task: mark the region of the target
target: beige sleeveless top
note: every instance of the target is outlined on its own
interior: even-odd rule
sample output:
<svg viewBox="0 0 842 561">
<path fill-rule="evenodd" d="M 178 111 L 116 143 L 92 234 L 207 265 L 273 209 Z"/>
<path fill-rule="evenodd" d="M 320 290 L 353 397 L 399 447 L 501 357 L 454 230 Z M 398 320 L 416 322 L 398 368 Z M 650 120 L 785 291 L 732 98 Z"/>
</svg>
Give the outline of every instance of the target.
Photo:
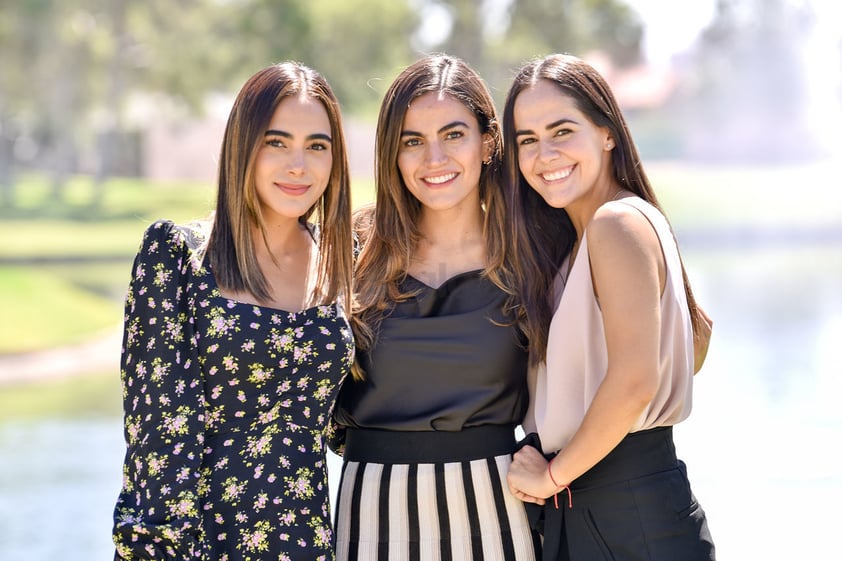
<svg viewBox="0 0 842 561">
<path fill-rule="evenodd" d="M 593 290 L 588 250 L 587 232 L 584 233 L 579 250 L 580 254 L 565 280 L 562 273 L 568 270 L 569 257 L 564 262 L 557 278 L 555 294 L 556 308 L 549 331 L 546 361 L 530 373 L 531 399 L 524 427 L 527 432 L 538 431 L 545 452 L 557 451 L 567 444 L 580 425 L 607 371 L 607 351 L 601 311 Z M 666 281 L 661 303 L 660 357 L 658 366 L 659 388 L 654 399 L 634 424 L 631 432 L 679 423 L 689 415 L 692 403 L 693 359 L 693 335 L 683 282 L 681 266 L 675 240 L 663 215 L 654 207 L 640 198 L 632 197 L 619 201 L 637 208 L 652 224 L 660 240 L 666 264 Z"/>
</svg>

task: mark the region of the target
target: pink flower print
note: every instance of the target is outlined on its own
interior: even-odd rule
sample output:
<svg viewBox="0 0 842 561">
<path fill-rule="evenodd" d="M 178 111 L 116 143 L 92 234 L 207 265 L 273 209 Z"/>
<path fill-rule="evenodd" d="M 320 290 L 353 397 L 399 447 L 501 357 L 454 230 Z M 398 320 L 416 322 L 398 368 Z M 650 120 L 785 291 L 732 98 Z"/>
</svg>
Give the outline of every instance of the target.
<svg viewBox="0 0 842 561">
<path fill-rule="evenodd" d="M 256 306 L 254 306 L 252 310 L 252 311 L 254 315 L 259 317 L 262 315 L 262 311 L 260 307 Z"/>
<path fill-rule="evenodd" d="M 237 400 L 244 403 L 247 399 L 244 391 L 243 390 L 239 390 L 237 396 Z"/>
<path fill-rule="evenodd" d="M 258 464 L 255 468 L 253 478 L 256 479 L 260 479 L 262 475 L 264 467 L 264 465 L 262 464 Z"/>
<path fill-rule="evenodd" d="M 235 307 L 236 307 L 236 301 L 229 299 L 226 304 L 227 308 L 232 309 Z"/>
<path fill-rule="evenodd" d="M 260 324 L 256 322 L 251 322 L 253 323 L 250 323 L 249 327 L 256 330 L 260 328 Z"/>
<path fill-rule="evenodd" d="M 219 398 L 221 394 L 223 388 L 219 385 L 217 385 L 212 388 L 211 394 L 211 398 L 215 400 Z"/>
<path fill-rule="evenodd" d="M 290 510 L 285 512 L 280 519 L 283 524 L 287 525 L 291 525 L 295 524 L 296 516 L 294 512 Z"/>
<path fill-rule="evenodd" d="M 189 467 L 182 467 L 179 471 L 176 477 L 176 481 L 180 483 L 188 480 L 191 476 Z"/>
<path fill-rule="evenodd" d="M 304 330 L 303 327 L 296 327 L 294 330 L 295 337 L 298 339 L 302 338 L 304 334 Z"/>
<path fill-rule="evenodd" d="M 240 511 L 235 514 L 235 520 L 236 520 L 241 523 L 244 523 L 248 521 L 248 517 L 244 512 Z"/>
<path fill-rule="evenodd" d="M 213 344 L 208 347 L 208 352 L 210 353 L 214 353 L 218 350 L 219 346 L 219 344 Z"/>
<path fill-rule="evenodd" d="M 253 340 L 248 340 L 241 345 L 241 350 L 245 352 L 251 352 L 254 350 L 255 346 L 255 341 Z"/>
<path fill-rule="evenodd" d="M 284 445 L 289 446 L 292 442 L 291 438 L 287 437 L 284 437 L 282 441 Z"/>
<path fill-rule="evenodd" d="M 324 347 L 328 350 L 332 350 L 331 351 L 336 349 L 336 344 L 334 343 L 329 343 Z"/>
<path fill-rule="evenodd" d="M 168 300 L 164 300 L 162 303 L 162 308 L 166 311 L 170 312 L 174 309 L 174 305 Z"/>
<path fill-rule="evenodd" d="M 243 492 L 245 487 L 245 483 L 241 482 L 235 477 L 232 476 L 226 479 L 223 484 L 223 492 L 222 499 L 227 502 L 236 503 Z"/>
<path fill-rule="evenodd" d="M 218 524 L 222 524 L 224 523 L 224 519 L 223 517 L 220 513 L 216 513 L 214 519 L 214 521 Z"/>
<path fill-rule="evenodd" d="M 332 361 L 327 361 L 325 362 L 320 364 L 317 368 L 318 371 L 323 372 L 328 371 L 331 369 L 332 365 Z"/>
<path fill-rule="evenodd" d="M 226 370 L 232 373 L 236 373 L 238 369 L 238 365 L 237 362 L 232 355 L 228 354 L 223 359 L 223 365 Z"/>
<path fill-rule="evenodd" d="M 269 483 L 273 483 L 276 481 L 277 477 L 275 474 L 270 474 L 267 479 L 267 480 Z"/>
<path fill-rule="evenodd" d="M 297 384 L 297 388 L 301 390 L 305 390 L 308 386 L 310 381 L 310 377 L 308 376 L 303 376 L 298 380 Z"/>
<path fill-rule="evenodd" d="M 258 512 L 263 509 L 266 505 L 268 501 L 268 495 L 264 492 L 265 493 L 260 493 L 254 503 L 253 508 L 256 512 Z"/>
</svg>

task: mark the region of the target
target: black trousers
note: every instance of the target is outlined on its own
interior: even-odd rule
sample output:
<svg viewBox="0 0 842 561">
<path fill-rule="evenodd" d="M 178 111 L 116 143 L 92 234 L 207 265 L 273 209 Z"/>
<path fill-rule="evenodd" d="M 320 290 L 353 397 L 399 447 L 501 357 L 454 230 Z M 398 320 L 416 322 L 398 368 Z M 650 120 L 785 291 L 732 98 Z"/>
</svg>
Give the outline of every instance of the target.
<svg viewBox="0 0 842 561">
<path fill-rule="evenodd" d="M 558 497 L 558 510 L 549 499 L 543 507 L 544 560 L 561 561 L 714 561 L 715 552 L 704 512 L 691 490 L 684 463 L 676 458 L 671 426 L 630 433 L 607 457 L 572 483 L 572 509 L 568 505 L 567 491 Z"/>
</svg>

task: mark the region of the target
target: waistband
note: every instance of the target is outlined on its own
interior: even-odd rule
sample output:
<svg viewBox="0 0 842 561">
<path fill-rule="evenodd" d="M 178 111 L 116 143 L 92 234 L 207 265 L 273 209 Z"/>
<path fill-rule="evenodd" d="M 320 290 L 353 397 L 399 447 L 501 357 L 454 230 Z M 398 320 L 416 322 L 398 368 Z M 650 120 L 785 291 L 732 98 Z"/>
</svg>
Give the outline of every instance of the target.
<svg viewBox="0 0 842 561">
<path fill-rule="evenodd" d="M 421 463 L 436 463 L 466 461 L 497 456 L 512 453 L 515 447 L 514 425 L 486 425 L 465 428 L 460 431 L 394 431 L 375 429 L 347 428 L 343 459 L 350 461 L 392 464 Z"/>
<path fill-rule="evenodd" d="M 589 488 L 632 479 L 674 468 L 678 465 L 674 444 L 672 426 L 666 426 L 630 433 L 607 455 L 588 471 L 572 482 L 571 488 L 575 497 L 577 490 L 583 491 Z"/>
</svg>

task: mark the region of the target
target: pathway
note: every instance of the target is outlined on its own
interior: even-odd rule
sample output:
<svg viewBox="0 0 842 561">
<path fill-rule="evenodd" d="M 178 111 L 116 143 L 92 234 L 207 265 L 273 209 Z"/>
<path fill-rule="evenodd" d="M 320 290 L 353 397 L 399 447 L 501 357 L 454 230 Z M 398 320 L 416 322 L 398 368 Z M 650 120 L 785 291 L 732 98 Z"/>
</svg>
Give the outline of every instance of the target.
<svg viewBox="0 0 842 561">
<path fill-rule="evenodd" d="M 112 371 L 117 375 L 119 366 L 122 330 L 116 328 L 102 333 L 96 337 L 80 344 L 32 352 L 0 355 L 0 386 L 11 383 L 33 382 L 90 373 Z"/>
</svg>

